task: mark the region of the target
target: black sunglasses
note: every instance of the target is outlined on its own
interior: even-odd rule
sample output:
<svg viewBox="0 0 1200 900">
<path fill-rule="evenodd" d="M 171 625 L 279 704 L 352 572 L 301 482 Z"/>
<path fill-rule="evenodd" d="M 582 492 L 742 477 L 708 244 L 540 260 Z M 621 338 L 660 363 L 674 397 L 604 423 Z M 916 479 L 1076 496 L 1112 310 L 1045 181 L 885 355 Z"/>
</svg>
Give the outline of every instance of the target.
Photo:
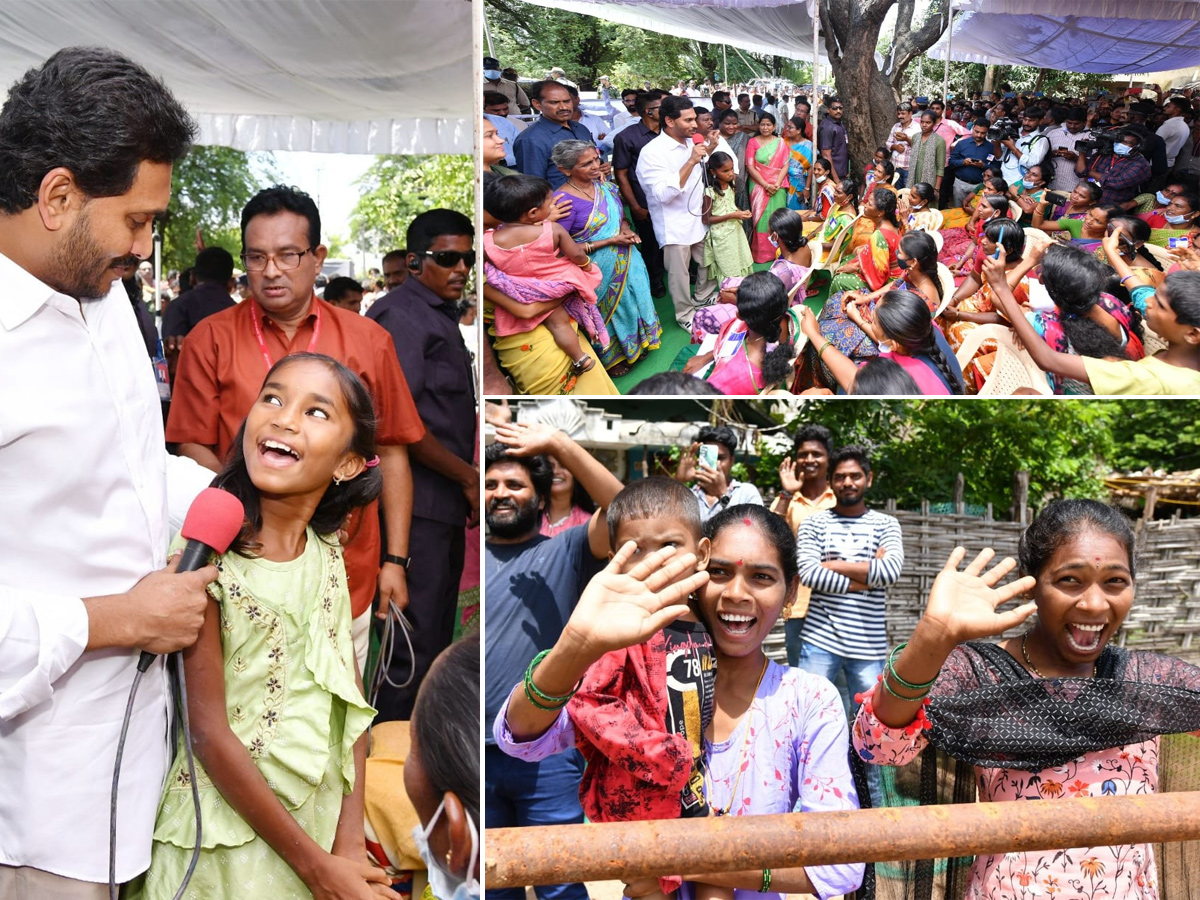
<svg viewBox="0 0 1200 900">
<path fill-rule="evenodd" d="M 435 264 L 443 268 L 453 268 L 460 262 L 464 262 L 467 268 L 473 268 L 476 262 L 476 251 L 472 250 L 464 252 L 456 251 L 433 251 L 427 250 L 422 254 L 432 258 Z"/>
</svg>

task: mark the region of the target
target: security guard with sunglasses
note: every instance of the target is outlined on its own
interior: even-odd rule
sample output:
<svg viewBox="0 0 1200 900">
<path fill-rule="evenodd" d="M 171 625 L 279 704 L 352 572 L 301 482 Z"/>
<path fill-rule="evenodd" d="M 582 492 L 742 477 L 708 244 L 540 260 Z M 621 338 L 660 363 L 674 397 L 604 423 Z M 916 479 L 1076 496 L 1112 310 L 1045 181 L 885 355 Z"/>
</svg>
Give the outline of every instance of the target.
<svg viewBox="0 0 1200 900">
<path fill-rule="evenodd" d="M 425 437 L 409 447 L 413 481 L 413 509 L 408 558 L 389 561 L 409 568 L 409 604 L 404 614 L 412 625 L 411 646 L 398 635 L 388 675 L 376 702 L 380 720 L 410 719 L 419 684 L 436 656 L 451 643 L 457 606 L 458 587 L 464 561 L 466 527 L 476 521 L 479 507 L 479 474 L 474 462 L 477 416 L 471 356 L 459 328 L 459 303 L 477 256 L 473 248 L 474 226 L 466 215 L 447 209 L 433 209 L 415 217 L 406 236 L 408 279 L 373 304 L 366 314 L 391 333 L 399 360 L 425 428 Z"/>
</svg>

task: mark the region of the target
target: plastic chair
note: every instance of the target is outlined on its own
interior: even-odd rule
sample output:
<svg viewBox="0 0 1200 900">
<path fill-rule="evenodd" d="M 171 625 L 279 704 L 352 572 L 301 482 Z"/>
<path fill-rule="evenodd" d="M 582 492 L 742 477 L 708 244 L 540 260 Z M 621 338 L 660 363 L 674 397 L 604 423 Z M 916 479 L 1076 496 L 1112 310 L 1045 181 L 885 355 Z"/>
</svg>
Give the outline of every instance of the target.
<svg viewBox="0 0 1200 900">
<path fill-rule="evenodd" d="M 846 240 L 853 231 L 854 227 L 860 216 L 856 217 L 838 233 L 830 244 L 827 251 L 823 252 L 818 261 L 817 250 L 813 251 L 814 270 L 835 267 L 840 258 L 843 246 Z M 815 243 L 818 249 L 824 249 L 820 241 L 810 243 Z"/>
<path fill-rule="evenodd" d="M 956 285 L 952 274 L 948 266 L 938 261 L 937 266 L 937 277 L 942 290 L 942 300 L 933 316 L 935 319 L 942 314 L 950 304 L 956 289 Z"/>
<path fill-rule="evenodd" d="M 1148 242 L 1143 244 L 1143 249 L 1155 259 L 1165 271 L 1171 265 L 1177 262 L 1168 249 Z"/>
<path fill-rule="evenodd" d="M 1052 394 L 1045 372 L 1039 368 L 1026 351 L 1018 348 L 1012 338 L 1012 333 L 1006 326 L 995 324 L 977 326 L 969 332 L 956 353 L 956 358 L 964 371 L 983 343 L 990 339 L 997 342 L 997 350 L 992 369 L 977 395 L 987 397 L 1010 396 L 1019 388 L 1031 388 L 1044 395 Z"/>
</svg>

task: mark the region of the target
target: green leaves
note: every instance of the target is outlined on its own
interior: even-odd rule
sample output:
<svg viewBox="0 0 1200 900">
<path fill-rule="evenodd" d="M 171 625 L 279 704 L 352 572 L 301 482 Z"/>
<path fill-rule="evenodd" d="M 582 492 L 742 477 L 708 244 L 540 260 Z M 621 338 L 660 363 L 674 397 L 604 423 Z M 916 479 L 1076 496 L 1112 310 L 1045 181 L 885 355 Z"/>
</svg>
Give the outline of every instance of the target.
<svg viewBox="0 0 1200 900">
<path fill-rule="evenodd" d="M 360 247 L 368 251 L 382 253 L 404 246 L 407 227 L 418 214 L 433 208 L 454 209 L 474 219 L 474 166 L 472 157 L 463 155 L 441 155 L 437 156 L 381 156 L 356 183 L 362 194 L 351 216 L 351 239 Z"/>
</svg>

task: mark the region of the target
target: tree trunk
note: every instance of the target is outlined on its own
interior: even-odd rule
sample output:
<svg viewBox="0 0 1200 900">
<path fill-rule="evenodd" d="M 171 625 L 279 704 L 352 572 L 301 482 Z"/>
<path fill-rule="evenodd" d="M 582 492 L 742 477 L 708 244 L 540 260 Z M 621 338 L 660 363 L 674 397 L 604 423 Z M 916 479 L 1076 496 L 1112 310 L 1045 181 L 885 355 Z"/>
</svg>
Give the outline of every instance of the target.
<svg viewBox="0 0 1200 900">
<path fill-rule="evenodd" d="M 885 138 L 895 120 L 895 106 L 898 96 L 874 60 L 882 21 L 894 0 L 869 0 L 865 4 L 855 0 L 821 0 L 821 21 L 826 51 L 836 80 L 838 95 L 843 99 L 846 110 L 843 118 L 849 141 L 850 173 L 859 173 Z"/>
<path fill-rule="evenodd" d="M 995 89 L 997 67 L 993 64 L 987 65 L 982 91 L 987 95 Z"/>
</svg>

